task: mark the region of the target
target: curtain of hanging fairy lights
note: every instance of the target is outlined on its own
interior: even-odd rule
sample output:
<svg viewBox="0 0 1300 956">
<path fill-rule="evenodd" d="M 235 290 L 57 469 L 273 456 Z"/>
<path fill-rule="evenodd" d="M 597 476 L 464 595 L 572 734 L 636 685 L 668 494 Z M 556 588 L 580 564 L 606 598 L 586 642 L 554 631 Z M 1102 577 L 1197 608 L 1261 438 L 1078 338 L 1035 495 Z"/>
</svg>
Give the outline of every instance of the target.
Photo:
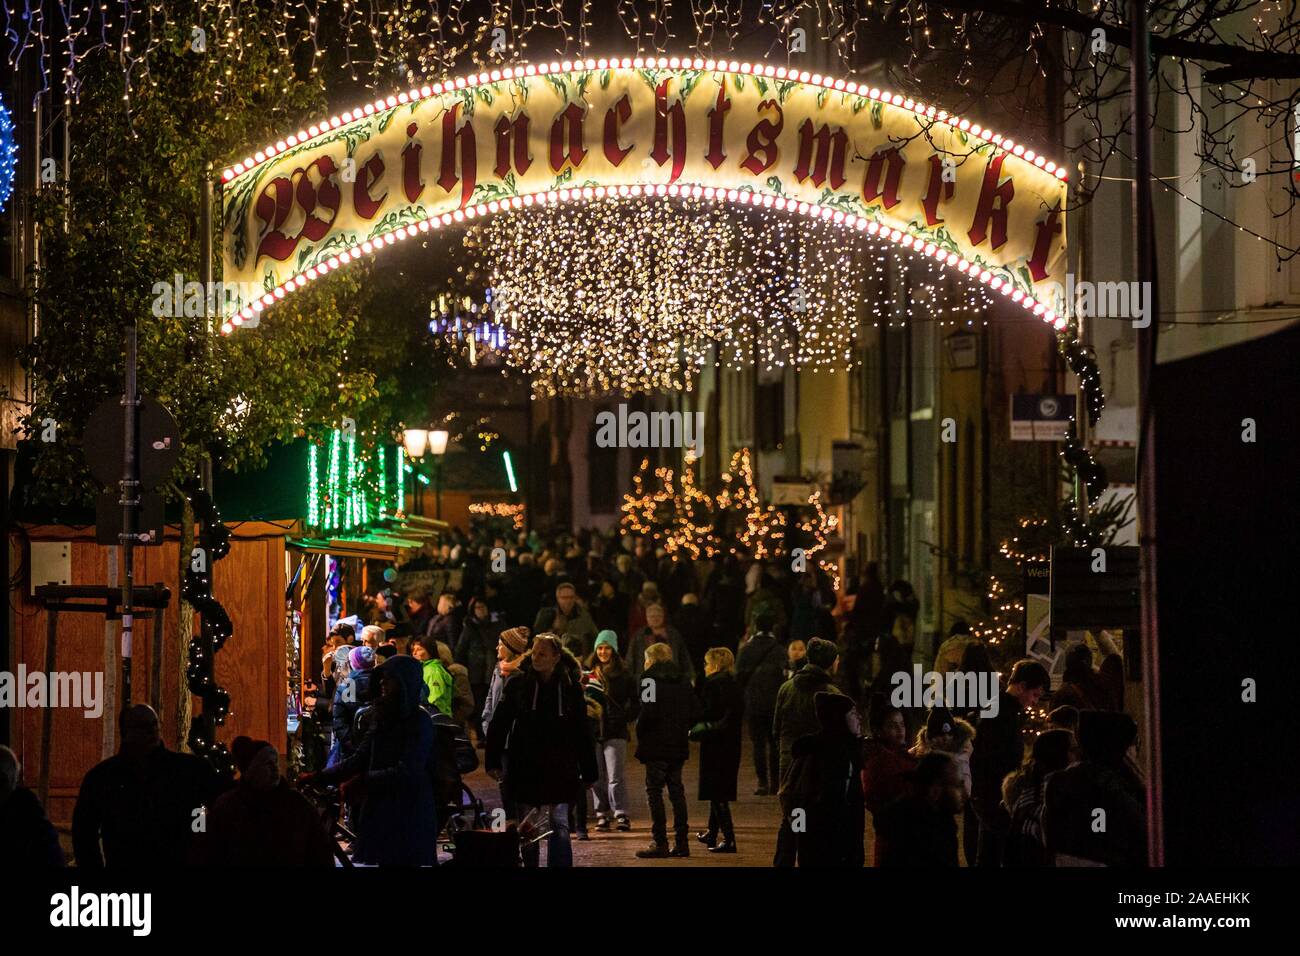
<svg viewBox="0 0 1300 956">
<path fill-rule="evenodd" d="M 982 325 L 991 300 L 985 289 L 955 281 L 931 260 L 906 260 L 890 271 L 885 247 L 863 235 L 848 235 L 829 224 L 768 210 L 740 209 L 693 199 L 611 199 L 506 213 L 473 227 L 466 241 L 479 258 L 476 270 L 492 291 L 492 320 L 506 330 L 506 362 L 528 375 L 538 396 L 690 391 L 701 368 L 713 358 L 724 368 L 793 368 L 828 373 L 849 370 L 859 362 L 860 333 L 868 326 L 903 325 L 920 318 L 946 325 Z"/>
</svg>

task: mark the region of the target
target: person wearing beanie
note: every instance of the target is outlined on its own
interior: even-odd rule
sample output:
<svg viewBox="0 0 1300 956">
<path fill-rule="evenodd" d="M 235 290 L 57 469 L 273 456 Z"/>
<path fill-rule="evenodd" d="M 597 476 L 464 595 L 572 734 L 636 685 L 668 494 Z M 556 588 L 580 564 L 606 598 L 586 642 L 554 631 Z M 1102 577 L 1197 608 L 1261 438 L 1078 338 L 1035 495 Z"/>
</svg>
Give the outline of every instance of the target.
<svg viewBox="0 0 1300 956">
<path fill-rule="evenodd" d="M 596 637 L 593 653 L 586 662 L 587 672 L 598 678 L 603 688 L 603 706 L 594 729 L 598 777 L 592 788 L 596 817 L 596 831 L 609 831 L 613 820 L 621 833 L 631 830 L 625 773 L 630 721 L 636 718 L 638 699 L 635 685 L 629 669 L 618 652 L 618 637 L 613 630 L 602 630 Z"/>
<path fill-rule="evenodd" d="M 782 782 L 784 770 L 792 760 L 794 744 L 800 738 L 820 731 L 822 723 L 818 720 L 814 698 L 820 692 L 839 694 L 844 693 L 833 683 L 838 661 L 838 649 L 834 643 L 820 638 L 814 638 L 807 643 L 806 665 L 782 685 L 778 694 L 773 719 L 773 734 L 778 744 L 779 766 L 772 776 Z M 787 819 L 779 831 L 774 865 L 780 867 L 795 866 L 797 854 L 797 842 Z"/>
<path fill-rule="evenodd" d="M 1043 665 L 1031 659 L 1022 659 L 1013 665 L 1005 690 L 1000 692 L 997 711 L 979 718 L 971 759 L 971 805 L 979 824 L 978 846 L 975 864 L 982 867 L 999 867 L 1011 819 L 1002 804 L 1002 782 L 1008 774 L 1019 768 L 1024 758 L 1023 727 L 1028 709 L 1036 706 L 1041 697 L 1050 690 L 1050 677 Z"/>
<path fill-rule="evenodd" d="M 479 743 L 480 750 L 486 748 L 487 736 L 507 683 L 518 674 L 524 657 L 530 646 L 530 631 L 528 627 L 520 626 L 503 630 L 499 636 L 496 652 L 497 659 L 480 718 L 484 734 Z M 503 771 L 499 786 L 502 807 L 510 819 L 518 819 L 516 803 L 511 793 L 508 770 L 509 754 L 502 754 Z"/>
<path fill-rule="evenodd" d="M 331 767 L 354 752 L 356 743 L 355 716 L 358 710 L 370 702 L 370 690 L 371 672 L 375 665 L 375 652 L 369 647 L 363 645 L 350 648 L 348 656 L 348 676 L 338 682 L 331 708 L 333 742 L 326 766 Z"/>
<path fill-rule="evenodd" d="M 280 774 L 278 752 L 268 741 L 241 736 L 232 741 L 231 750 L 239 776 L 237 786 L 218 797 L 208 811 L 200 856 L 209 866 L 333 866 L 334 845 L 321 824 L 316 810 L 304 796 L 290 787 Z"/>
<path fill-rule="evenodd" d="M 1123 713 L 1085 710 L 1079 714 L 1078 745 L 1082 759 L 1077 764 L 1052 774 L 1046 781 L 1043 802 L 1043 835 L 1049 862 L 1057 866 L 1100 864 L 1115 867 L 1142 867 L 1147 861 L 1145 784 L 1133 763 L 1138 728 L 1132 717 Z M 1096 827 L 1098 809 L 1105 811 L 1105 830 Z"/>
<path fill-rule="evenodd" d="M 517 626 L 502 631 L 499 637 L 496 652 L 497 662 L 493 671 L 481 717 L 482 725 L 486 734 L 504 690 L 505 683 L 518 672 L 520 660 L 529 649 L 531 630 L 526 626 Z"/>
<path fill-rule="evenodd" d="M 396 654 L 398 649 L 395 643 L 390 640 L 379 645 L 375 650 L 375 664 L 378 666 Z"/>
<path fill-rule="evenodd" d="M 865 811 L 860 778 L 862 767 L 862 750 L 859 739 L 849 723 L 854 706 L 852 699 L 842 693 L 821 691 L 814 694 L 814 707 L 820 728 L 816 733 L 799 738 L 795 743 L 790 764 L 780 791 L 783 818 L 788 826 L 796 813 L 802 813 L 802 827 L 790 826 L 798 865 L 802 867 L 861 867 L 864 862 Z"/>
<path fill-rule="evenodd" d="M 1003 864 L 1010 867 L 1041 867 L 1049 864 L 1042 827 L 1044 790 L 1048 776 L 1070 765 L 1074 744 L 1073 735 L 1066 730 L 1049 730 L 1037 736 L 1020 769 L 1008 775 L 1003 784 L 1003 803 L 1012 818 Z"/>
<path fill-rule="evenodd" d="M 945 707 L 940 706 L 932 708 L 923 727 L 918 732 L 911 753 L 918 758 L 931 751 L 944 751 L 954 758 L 963 780 L 963 792 L 969 797 L 971 786 L 970 758 L 973 751 L 975 730 L 969 722 L 955 716 Z M 975 847 L 971 846 L 968 851 L 973 855 Z"/>
</svg>

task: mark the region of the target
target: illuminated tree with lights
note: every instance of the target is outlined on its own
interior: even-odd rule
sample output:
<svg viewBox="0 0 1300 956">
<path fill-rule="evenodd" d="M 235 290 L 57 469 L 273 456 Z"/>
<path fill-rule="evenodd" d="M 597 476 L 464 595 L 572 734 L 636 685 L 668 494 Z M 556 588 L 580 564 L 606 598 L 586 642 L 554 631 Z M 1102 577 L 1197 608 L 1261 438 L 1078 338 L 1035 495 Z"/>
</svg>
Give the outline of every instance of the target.
<svg viewBox="0 0 1300 956">
<path fill-rule="evenodd" d="M 716 499 L 718 515 L 731 542 L 727 547 L 732 555 L 760 560 L 770 559 L 784 543 L 786 522 L 786 514 L 775 507 L 762 503 L 755 485 L 749 448 L 743 448 L 733 454 L 728 471 L 722 474 L 722 488 Z"/>
</svg>

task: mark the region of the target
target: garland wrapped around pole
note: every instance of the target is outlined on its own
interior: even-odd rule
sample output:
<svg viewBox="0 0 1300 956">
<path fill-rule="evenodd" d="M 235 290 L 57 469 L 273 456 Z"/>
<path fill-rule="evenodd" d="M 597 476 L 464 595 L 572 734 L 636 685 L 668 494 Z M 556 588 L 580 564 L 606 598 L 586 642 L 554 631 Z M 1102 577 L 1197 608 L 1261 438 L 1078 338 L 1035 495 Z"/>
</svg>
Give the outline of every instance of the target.
<svg viewBox="0 0 1300 956">
<path fill-rule="evenodd" d="M 182 595 L 202 617 L 200 632 L 191 639 L 188 649 L 187 681 L 189 691 L 200 698 L 203 711 L 191 719 L 187 742 L 192 752 L 207 759 L 218 773 L 226 777 L 234 777 L 233 760 L 225 745 L 216 739 L 216 730 L 225 720 L 229 712 L 230 694 L 215 681 L 214 659 L 234 630 L 224 607 L 212 596 L 212 565 L 230 552 L 230 529 L 223 523 L 210 494 L 194 483 L 185 489 L 200 524 L 197 541 L 181 585 Z"/>
</svg>

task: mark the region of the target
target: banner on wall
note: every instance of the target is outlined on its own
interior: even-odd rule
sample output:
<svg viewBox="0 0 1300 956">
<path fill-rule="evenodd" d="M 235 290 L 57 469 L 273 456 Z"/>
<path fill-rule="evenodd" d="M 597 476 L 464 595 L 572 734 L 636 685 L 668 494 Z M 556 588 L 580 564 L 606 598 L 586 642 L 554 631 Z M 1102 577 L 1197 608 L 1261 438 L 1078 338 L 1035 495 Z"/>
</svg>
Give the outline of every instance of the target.
<svg viewBox="0 0 1300 956">
<path fill-rule="evenodd" d="M 971 121 L 854 82 L 776 72 L 766 64 L 711 68 L 613 65 L 602 61 L 485 74 L 402 94 L 297 132 L 225 171 L 223 176 L 224 282 L 228 287 L 285 292 L 351 258 L 342 254 L 361 246 L 367 254 L 446 213 L 465 218 L 566 189 L 591 199 L 597 188 L 697 186 L 810 205 L 810 212 L 862 217 L 886 232 L 901 230 L 895 241 L 948 251 L 1007 287 L 1051 306 L 1065 276 L 1064 170 Z"/>
</svg>

